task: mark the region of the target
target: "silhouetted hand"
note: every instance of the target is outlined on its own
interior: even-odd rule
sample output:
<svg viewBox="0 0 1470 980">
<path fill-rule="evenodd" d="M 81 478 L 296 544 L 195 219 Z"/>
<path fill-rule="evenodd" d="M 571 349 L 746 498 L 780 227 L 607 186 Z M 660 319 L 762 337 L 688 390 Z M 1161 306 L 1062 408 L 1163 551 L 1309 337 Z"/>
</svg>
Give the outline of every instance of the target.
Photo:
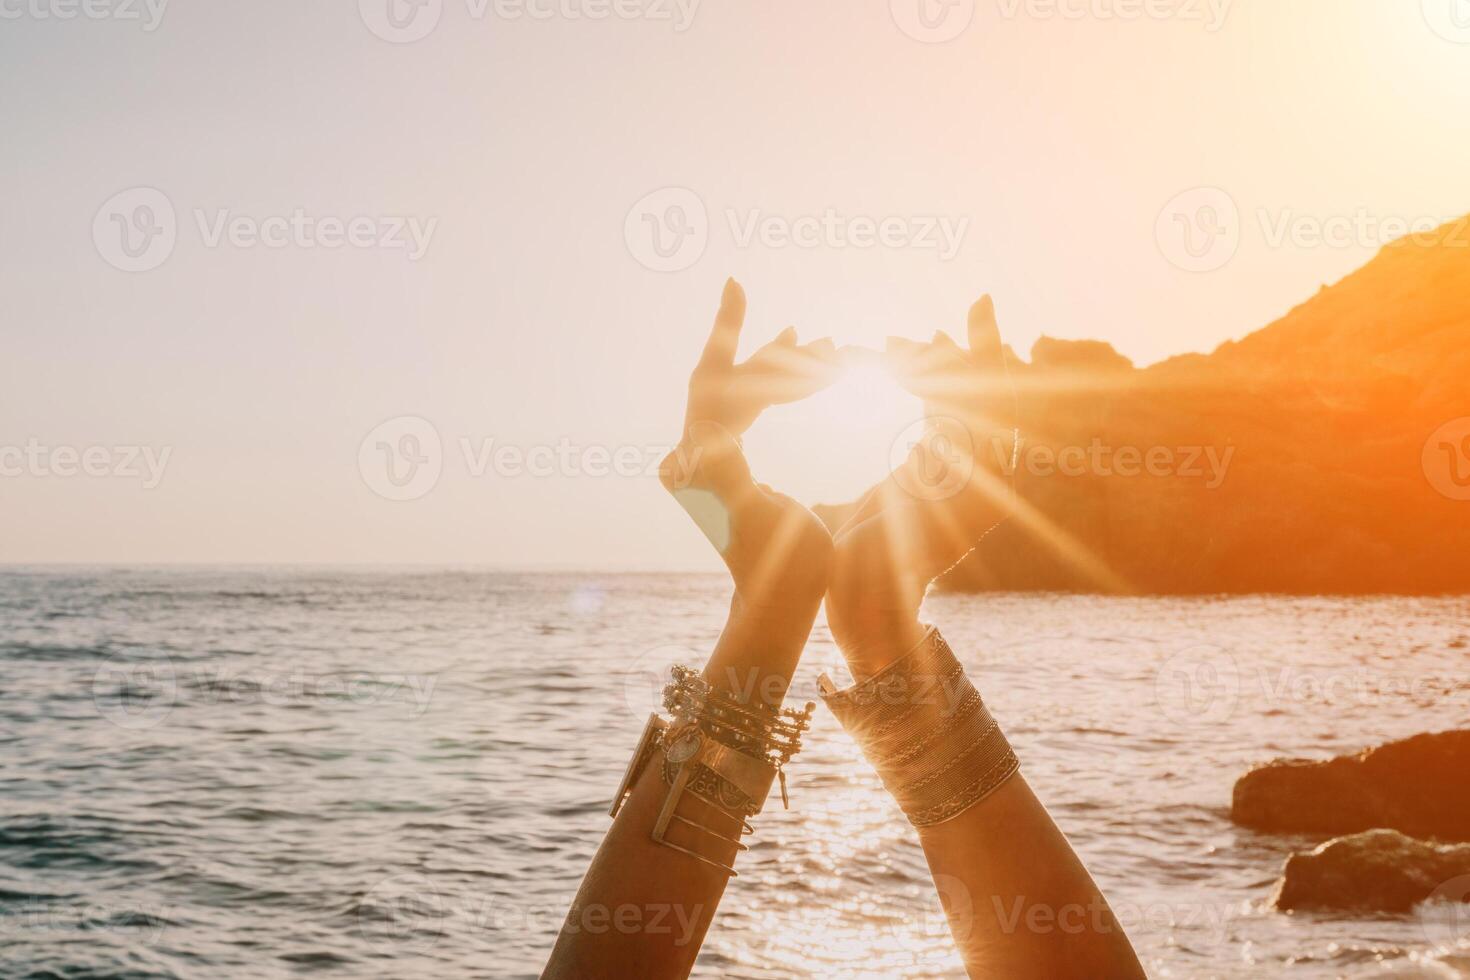
<svg viewBox="0 0 1470 980">
<path fill-rule="evenodd" d="M 903 387 L 922 400 L 931 427 L 950 442 L 954 454 L 972 454 L 976 464 L 1003 475 L 1009 472 L 1016 434 L 1018 412 L 1016 394 L 1009 373 L 991 296 L 985 295 L 971 307 L 968 317 L 968 350 L 960 348 L 946 332 L 937 330 L 931 343 L 922 344 L 895 337 L 888 339 L 886 356 L 894 375 Z"/>
<path fill-rule="evenodd" d="M 733 437 L 739 439 L 766 408 L 804 399 L 835 382 L 839 370 L 834 343 L 826 338 L 807 345 L 798 345 L 795 327 L 789 327 L 740 365 L 734 361 L 746 312 L 746 298 L 743 288 L 732 279 L 726 282 L 717 318 L 700 361 L 690 379 L 685 428 L 702 421 L 720 425 Z"/>
<path fill-rule="evenodd" d="M 827 607 L 830 627 L 856 675 L 871 675 L 918 643 L 924 634 L 917 617 L 928 584 L 971 552 L 981 537 L 1013 511 L 1012 478 L 1018 446 L 1016 394 L 1008 373 L 992 301 L 986 295 L 969 312 L 969 350 L 962 349 L 942 331 L 927 345 L 890 337 L 886 357 L 901 385 L 924 401 L 927 424 L 901 466 L 866 496 L 854 515 L 838 530 Z"/>
<path fill-rule="evenodd" d="M 819 601 L 826 588 L 832 548 L 831 536 L 820 520 L 799 502 L 754 482 L 738 439 L 767 407 L 802 399 L 832 384 L 839 372 L 835 346 L 829 339 L 798 346 L 795 329 L 789 327 L 742 364 L 734 361 L 746 308 L 745 291 L 732 279 L 726 284 L 718 315 L 700 362 L 691 376 L 683 440 L 661 465 L 660 478 L 722 555 L 734 578 L 738 599 L 748 610 L 777 617 Z"/>
</svg>

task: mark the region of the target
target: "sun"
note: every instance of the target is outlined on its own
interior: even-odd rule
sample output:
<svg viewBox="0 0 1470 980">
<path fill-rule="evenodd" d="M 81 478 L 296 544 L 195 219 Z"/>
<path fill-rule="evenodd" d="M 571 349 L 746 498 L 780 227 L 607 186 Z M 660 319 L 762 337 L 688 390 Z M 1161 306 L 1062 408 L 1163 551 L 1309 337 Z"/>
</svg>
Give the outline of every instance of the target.
<svg viewBox="0 0 1470 980">
<path fill-rule="evenodd" d="M 855 358 L 835 385 L 803 402 L 771 408 L 744 438 L 746 453 L 756 479 L 807 504 L 852 502 L 889 473 L 894 463 L 894 448 L 924 415 L 920 400 L 901 389 L 876 356 Z"/>
</svg>

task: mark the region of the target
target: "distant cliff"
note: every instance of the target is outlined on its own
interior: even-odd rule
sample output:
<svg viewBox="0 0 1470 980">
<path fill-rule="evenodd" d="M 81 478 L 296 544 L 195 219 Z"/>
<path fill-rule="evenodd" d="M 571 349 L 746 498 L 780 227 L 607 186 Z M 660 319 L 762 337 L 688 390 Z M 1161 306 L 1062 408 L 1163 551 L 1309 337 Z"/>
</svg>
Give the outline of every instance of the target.
<svg viewBox="0 0 1470 980">
<path fill-rule="evenodd" d="M 960 590 L 1118 590 L 1149 593 L 1470 593 L 1470 501 L 1455 496 L 1470 496 L 1470 426 L 1444 428 L 1470 415 L 1470 223 L 1469 218 L 1429 236 L 1406 239 L 1384 248 L 1368 265 L 1263 329 L 1211 353 L 1180 356 L 1140 371 L 1105 343 L 1040 339 L 1027 362 L 1013 358 L 1028 446 L 1018 477 L 1024 495 L 1061 534 L 1041 535 L 1015 521 L 995 534 L 941 584 Z M 838 520 L 845 508 L 826 508 L 827 519 Z"/>
</svg>

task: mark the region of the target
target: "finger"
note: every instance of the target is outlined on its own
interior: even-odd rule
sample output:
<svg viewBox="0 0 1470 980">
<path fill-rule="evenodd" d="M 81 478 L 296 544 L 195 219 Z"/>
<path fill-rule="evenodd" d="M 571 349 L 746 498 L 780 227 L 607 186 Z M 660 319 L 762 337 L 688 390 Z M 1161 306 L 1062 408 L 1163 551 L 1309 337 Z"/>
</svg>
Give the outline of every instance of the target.
<svg viewBox="0 0 1470 980">
<path fill-rule="evenodd" d="M 734 377 L 743 394 L 754 402 L 765 406 L 789 403 L 803 399 L 833 384 L 840 375 L 841 370 L 835 345 L 830 341 L 818 341 L 811 344 L 788 347 L 773 342 L 760 349 L 750 358 L 734 368 Z"/>
<path fill-rule="evenodd" d="M 902 388 L 919 397 L 924 397 L 924 358 L 929 346 L 898 337 L 889 337 L 886 341 L 884 351 L 884 359 L 894 379 Z"/>
<path fill-rule="evenodd" d="M 888 337 L 885 342 L 884 357 L 895 369 L 905 372 L 911 370 L 919 363 L 928 347 L 927 345 L 898 337 Z"/>
<path fill-rule="evenodd" d="M 760 349 L 738 367 L 737 371 L 750 374 L 773 373 L 780 374 L 801 373 L 840 364 L 840 356 L 835 344 L 829 339 L 825 338 L 803 345 L 796 344 L 794 330 L 789 341 L 785 341 L 785 334 Z"/>
<path fill-rule="evenodd" d="M 992 298 L 987 293 L 970 308 L 968 319 L 968 336 L 971 353 L 979 363 L 987 365 L 1004 365 L 1001 338 Z"/>
<path fill-rule="evenodd" d="M 830 338 L 823 338 L 797 348 L 804 352 L 815 360 L 828 365 L 837 365 L 841 360 L 837 346 Z"/>
<path fill-rule="evenodd" d="M 932 341 L 932 346 L 941 350 L 959 352 L 960 348 L 951 336 L 943 330 L 935 331 Z"/>
<path fill-rule="evenodd" d="M 743 288 L 731 277 L 725 285 L 718 314 L 699 363 L 701 368 L 728 368 L 733 365 L 746 310 L 746 297 Z"/>
<path fill-rule="evenodd" d="M 778 359 L 797 348 L 797 333 L 796 328 L 788 326 L 776 338 L 761 347 L 745 363 L 750 363 L 773 358 Z"/>
<path fill-rule="evenodd" d="M 938 339 L 929 345 L 895 337 L 888 340 L 887 352 L 890 365 L 900 385 L 921 397 L 934 396 L 948 383 L 948 375 L 963 371 L 967 364 L 963 352 L 951 340 L 947 343 Z M 944 336 L 936 333 L 936 338 Z"/>
<path fill-rule="evenodd" d="M 768 365 L 769 398 L 774 403 L 787 403 L 803 399 L 834 384 L 841 375 L 842 369 L 836 346 L 830 339 L 823 339 L 774 354 Z"/>
<path fill-rule="evenodd" d="M 823 338 L 798 348 L 808 359 L 808 369 L 812 375 L 812 385 L 808 394 L 821 390 L 834 384 L 842 374 L 845 366 L 840 352 L 835 343 L 829 338 Z"/>
</svg>

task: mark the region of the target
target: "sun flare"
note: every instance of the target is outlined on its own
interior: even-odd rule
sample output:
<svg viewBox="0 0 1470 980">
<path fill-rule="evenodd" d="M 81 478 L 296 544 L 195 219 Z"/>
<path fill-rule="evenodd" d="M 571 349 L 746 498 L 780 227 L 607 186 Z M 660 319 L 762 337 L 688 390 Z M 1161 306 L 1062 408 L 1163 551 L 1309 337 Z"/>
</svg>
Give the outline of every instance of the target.
<svg viewBox="0 0 1470 980">
<path fill-rule="evenodd" d="M 835 385 L 807 400 L 770 410 L 745 438 L 746 452 L 756 479 L 807 503 L 841 503 L 853 501 L 889 473 L 894 463 L 894 446 L 924 416 L 920 400 L 900 388 L 891 373 L 875 358 L 860 358 L 846 368 Z"/>
</svg>

